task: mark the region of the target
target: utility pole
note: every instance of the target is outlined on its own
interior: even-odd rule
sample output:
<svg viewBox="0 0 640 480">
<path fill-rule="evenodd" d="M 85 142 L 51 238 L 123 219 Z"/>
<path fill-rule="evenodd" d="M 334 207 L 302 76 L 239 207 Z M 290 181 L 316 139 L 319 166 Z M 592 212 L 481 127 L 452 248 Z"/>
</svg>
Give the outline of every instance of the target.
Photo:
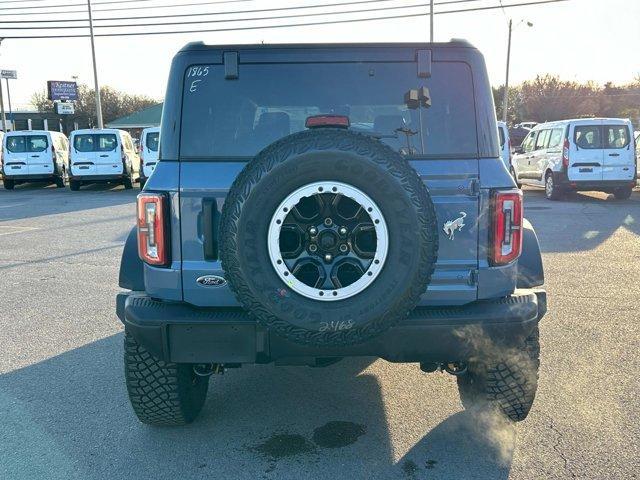
<svg viewBox="0 0 640 480">
<path fill-rule="evenodd" d="M 508 96 L 509 81 L 510 59 L 511 48 L 512 30 L 512 20 L 510 18 L 508 28 L 508 44 L 506 66 L 506 70 L 505 87 L 503 97 L 503 121 L 506 122 L 507 120 Z"/>
<path fill-rule="evenodd" d="M 9 77 L 5 78 L 6 82 L 7 90 L 8 101 L 9 113 L 9 117 L 13 124 L 13 114 L 12 110 L 10 93 L 9 82 Z"/>
<path fill-rule="evenodd" d="M 434 0 L 430 0 L 430 42 L 433 43 L 434 41 Z"/>
<path fill-rule="evenodd" d="M 508 46 L 507 53 L 506 68 L 505 87 L 503 97 L 503 120 L 506 124 L 507 120 L 508 100 L 509 79 L 510 65 L 511 44 L 512 40 L 512 30 L 517 27 L 521 24 L 525 22 L 525 19 L 521 20 L 514 28 L 512 19 L 510 19 L 508 25 Z M 526 27 L 533 27 L 533 23 L 529 21 L 526 21 Z"/>
<path fill-rule="evenodd" d="M 92 54 L 93 66 L 94 77 L 95 93 L 96 113 L 98 125 L 99 130 L 103 128 L 103 121 L 101 105 L 101 101 L 96 62 L 95 43 L 93 25 L 91 4 L 91 0 L 87 0 L 88 8 L 89 20 L 90 34 Z"/>
<path fill-rule="evenodd" d="M 7 125 L 3 99 L 2 83 L 0 78 L 0 111 L 2 123 L 2 130 L 3 132 L 7 132 Z M 0 46 L 1 44 L 3 39 L 5 38 L 0 38 Z"/>
</svg>

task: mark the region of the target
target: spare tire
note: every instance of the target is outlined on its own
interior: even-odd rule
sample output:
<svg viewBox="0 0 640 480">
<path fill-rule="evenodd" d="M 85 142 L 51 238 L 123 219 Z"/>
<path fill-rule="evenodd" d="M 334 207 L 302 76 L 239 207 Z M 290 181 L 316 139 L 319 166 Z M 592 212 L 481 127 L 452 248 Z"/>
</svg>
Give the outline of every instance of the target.
<svg viewBox="0 0 640 480">
<path fill-rule="evenodd" d="M 334 346 L 360 343 L 382 333 L 407 315 L 427 288 L 436 263 L 438 240 L 435 209 L 424 183 L 401 155 L 372 137 L 334 128 L 323 128 L 301 132 L 283 138 L 264 149 L 247 165 L 234 182 L 223 207 L 221 222 L 221 259 L 226 278 L 242 306 L 273 332 L 295 343 L 320 346 Z"/>
</svg>

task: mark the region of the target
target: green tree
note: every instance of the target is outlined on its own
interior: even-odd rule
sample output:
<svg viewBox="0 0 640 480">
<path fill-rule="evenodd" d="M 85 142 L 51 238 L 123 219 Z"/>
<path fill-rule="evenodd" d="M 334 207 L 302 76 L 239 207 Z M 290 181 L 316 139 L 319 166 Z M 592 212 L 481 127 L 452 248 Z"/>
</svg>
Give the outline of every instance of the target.
<svg viewBox="0 0 640 480">
<path fill-rule="evenodd" d="M 105 124 L 117 118 L 131 114 L 159 103 L 159 101 L 143 95 L 133 95 L 122 92 L 108 86 L 104 86 L 100 88 L 103 119 Z M 76 115 L 88 117 L 93 125 L 97 125 L 97 120 L 95 110 L 95 99 L 94 90 L 83 84 L 78 86 L 78 99 L 75 103 L 75 107 Z M 31 98 L 31 102 L 40 112 L 52 111 L 54 108 L 53 102 L 47 99 L 47 95 L 46 91 L 41 91 L 33 94 Z"/>
</svg>

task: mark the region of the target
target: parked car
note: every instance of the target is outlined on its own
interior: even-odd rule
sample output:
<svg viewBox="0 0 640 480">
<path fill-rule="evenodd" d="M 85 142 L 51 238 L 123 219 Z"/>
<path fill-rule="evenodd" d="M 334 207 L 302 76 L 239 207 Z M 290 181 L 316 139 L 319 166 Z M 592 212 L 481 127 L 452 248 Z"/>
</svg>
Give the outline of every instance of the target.
<svg viewBox="0 0 640 480">
<path fill-rule="evenodd" d="M 509 133 L 513 148 L 520 146 L 525 137 L 530 133 L 531 129 L 519 126 L 514 126 L 509 129 Z"/>
<path fill-rule="evenodd" d="M 133 410 L 143 423 L 175 426 L 193 421 L 202 408 L 208 391 L 208 376 L 244 364 L 327 365 L 346 357 L 379 357 L 394 362 L 417 362 L 426 373 L 442 368 L 456 376 L 463 405 L 495 408 L 514 421 L 523 420 L 531 409 L 536 391 L 539 360 L 538 323 L 547 310 L 540 250 L 532 226 L 523 218 L 522 195 L 501 162 L 491 88 L 482 54 L 464 40 L 444 44 L 388 44 L 277 46 L 207 46 L 199 42 L 184 47 L 173 59 L 162 116 L 160 158 L 138 201 L 137 226 L 131 231 L 123 251 L 119 283 L 126 291 L 117 295 L 117 315 L 125 325 L 124 356 L 126 385 Z"/>
<path fill-rule="evenodd" d="M 2 168 L 4 189 L 12 190 L 17 183 L 36 182 L 53 183 L 60 187 L 64 187 L 63 170 L 68 160 L 68 141 L 66 136 L 59 132 L 43 130 L 7 131 L 2 140 Z"/>
<path fill-rule="evenodd" d="M 528 121 L 530 122 L 522 122 L 520 123 L 515 125 L 516 128 L 521 127 L 521 128 L 525 128 L 530 130 L 534 128 L 538 125 L 538 122 L 534 122 Z"/>
<path fill-rule="evenodd" d="M 592 190 L 613 193 L 617 199 L 628 199 L 637 179 L 635 155 L 633 150 L 632 127 L 630 120 L 610 118 L 591 118 L 567 120 L 540 124 L 535 127 L 516 151 L 513 161 L 517 181 L 523 184 L 544 186 L 547 199 L 559 200 L 567 191 Z"/>
<path fill-rule="evenodd" d="M 500 156 L 508 171 L 512 172 L 511 161 L 512 154 L 511 149 L 511 142 L 508 128 L 506 122 L 498 121 L 497 123 L 499 138 Z"/>
<path fill-rule="evenodd" d="M 141 189 L 145 186 L 146 181 L 153 172 L 158 159 L 159 149 L 159 127 L 153 127 L 151 128 L 145 128 L 142 132 L 140 139 L 139 153 L 141 165 L 140 178 L 140 187 Z"/>
<path fill-rule="evenodd" d="M 81 185 L 100 182 L 114 182 L 121 183 L 129 190 L 140 174 L 140 159 L 136 151 L 130 134 L 126 131 L 114 129 L 85 129 L 73 131 L 70 138 L 70 165 L 66 172 L 71 190 L 78 190 Z"/>
</svg>

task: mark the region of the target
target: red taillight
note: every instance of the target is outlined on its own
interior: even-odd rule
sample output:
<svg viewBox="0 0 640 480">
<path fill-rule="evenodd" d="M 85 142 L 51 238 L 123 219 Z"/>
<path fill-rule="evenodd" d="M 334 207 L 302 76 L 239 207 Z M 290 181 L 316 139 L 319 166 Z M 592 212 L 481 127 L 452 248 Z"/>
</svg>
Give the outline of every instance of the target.
<svg viewBox="0 0 640 480">
<path fill-rule="evenodd" d="M 166 198 L 163 194 L 153 193 L 140 193 L 137 198 L 137 217 L 138 239 L 138 249 L 140 258 L 145 262 L 152 265 L 167 265 L 169 260 L 168 249 L 168 242 L 166 224 Z"/>
<path fill-rule="evenodd" d="M 511 262 L 519 257 L 522 249 L 522 225 L 523 221 L 522 192 L 495 192 L 493 199 L 493 216 L 492 235 L 491 256 L 490 260 L 492 265 L 503 265 Z"/>
<path fill-rule="evenodd" d="M 564 142 L 562 152 L 562 162 L 564 169 L 568 168 L 569 164 L 569 154 L 570 144 L 568 139 L 565 139 Z"/>
<path fill-rule="evenodd" d="M 311 116 L 306 119 L 305 126 L 306 128 L 329 127 L 333 127 L 348 128 L 350 125 L 350 121 L 348 116 L 338 115 L 314 115 L 316 116 Z"/>
</svg>

